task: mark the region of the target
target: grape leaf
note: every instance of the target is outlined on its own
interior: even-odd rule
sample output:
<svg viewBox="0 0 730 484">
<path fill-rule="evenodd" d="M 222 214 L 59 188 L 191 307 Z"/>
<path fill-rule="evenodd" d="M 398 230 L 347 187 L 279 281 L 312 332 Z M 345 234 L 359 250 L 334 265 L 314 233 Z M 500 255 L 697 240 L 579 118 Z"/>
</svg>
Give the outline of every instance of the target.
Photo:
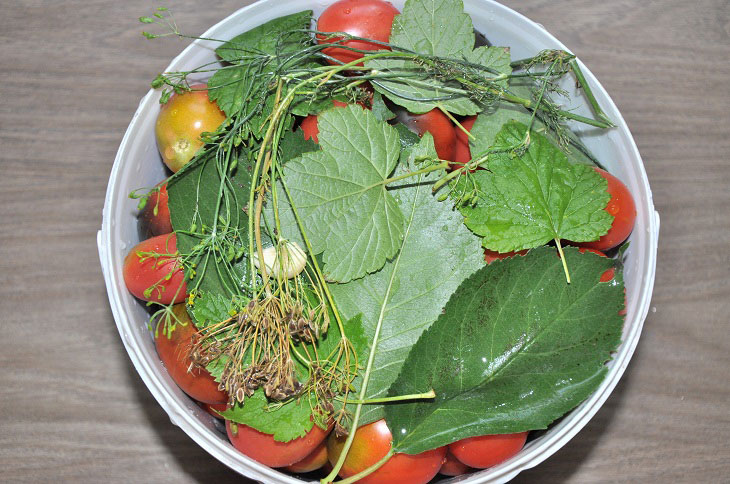
<svg viewBox="0 0 730 484">
<path fill-rule="evenodd" d="M 595 240 L 607 232 L 614 218 L 604 210 L 610 198 L 605 180 L 587 165 L 569 163 L 565 155 L 542 135 L 532 132 L 529 148 L 522 156 L 514 157 L 508 153 L 499 153 L 492 155 L 487 170 L 479 170 L 472 175 L 478 189 L 478 200 L 476 206 L 465 206 L 460 209 L 465 217 L 465 224 L 475 233 L 484 237 L 483 245 L 492 250 L 507 252 L 541 246 L 554 239 L 565 239 L 577 242 Z M 506 123 L 495 139 L 495 146 L 504 148 L 517 145 L 523 139 L 527 126 L 511 120 Z"/>
<path fill-rule="evenodd" d="M 253 396 L 245 400 L 243 405 L 239 404 L 222 413 L 225 418 L 234 422 L 246 425 L 264 433 L 273 434 L 275 441 L 286 442 L 305 435 L 314 424 L 311 418 L 312 412 L 312 404 L 306 396 L 287 402 L 283 405 L 273 404 L 267 400 L 262 388 L 254 392 Z M 344 323 L 345 330 L 349 340 L 357 352 L 367 347 L 367 342 L 365 338 L 360 315 L 356 315 Z M 337 325 L 332 325 L 328 331 L 327 335 L 319 340 L 317 344 L 317 353 L 323 358 L 335 351 L 341 340 L 341 334 Z M 299 377 L 300 381 L 305 381 L 308 374 L 307 367 L 303 365 L 301 361 L 295 358 L 295 368 Z M 341 408 L 341 404 L 334 400 L 335 409 Z M 306 354 L 314 354 L 310 344 Z"/>
<path fill-rule="evenodd" d="M 230 190 L 223 191 L 224 200 L 219 200 L 219 190 L 221 179 L 215 155 L 211 154 L 197 158 L 186 165 L 169 179 L 168 184 L 169 207 L 172 226 L 177 233 L 177 249 L 182 254 L 190 254 L 203 238 L 200 232 L 203 226 L 213 227 L 216 221 L 217 204 L 231 207 L 230 216 L 231 225 L 230 230 L 238 232 L 239 240 L 247 240 L 247 216 L 242 209 L 247 205 L 251 182 L 250 173 L 242 163 L 231 177 Z M 246 280 L 250 277 L 247 259 L 245 255 L 230 262 L 230 271 L 223 269 L 228 263 L 217 260 L 217 256 L 211 251 L 200 260 L 192 278 L 187 280 L 188 288 L 197 286 L 202 293 L 208 292 L 221 295 L 229 299 L 233 296 L 232 288 L 238 286 L 241 280 Z M 192 225 L 196 226 L 198 234 L 190 235 Z M 218 215 L 227 216 L 226 210 L 221 210 Z M 188 268 L 186 274 L 191 275 Z"/>
<path fill-rule="evenodd" d="M 345 282 L 377 270 L 398 250 L 403 234 L 403 214 L 395 200 L 385 187 L 384 182 L 395 167 L 400 153 L 398 135 L 395 129 L 376 119 L 372 113 L 356 105 L 324 111 L 318 118 L 320 151 L 305 153 L 299 158 L 288 161 L 284 167 L 284 179 L 304 224 L 315 254 L 323 253 L 324 273 L 329 280 Z"/>
<path fill-rule="evenodd" d="M 544 428 L 588 397 L 599 385 L 607 371 L 605 364 L 620 342 L 623 318 L 618 314 L 623 307 L 623 286 L 620 274 L 611 282 L 599 283 L 600 275 L 612 265 L 612 261 L 592 253 L 580 254 L 576 248 L 566 248 L 565 253 L 573 278 L 572 284 L 565 284 L 561 262 L 554 249 L 548 247 L 531 250 L 527 256 L 493 262 L 465 280 L 448 303 L 443 314 L 421 337 L 408 356 L 397 379 L 389 390 L 390 395 L 408 394 L 433 387 L 437 396 L 434 400 L 386 406 L 385 412 L 395 451 L 414 454 L 472 436 L 518 432 Z"/>
<path fill-rule="evenodd" d="M 425 55 L 462 59 L 509 75 L 511 71 L 509 50 L 501 47 L 481 47 L 474 49 L 475 37 L 471 19 L 464 11 L 462 0 L 432 0 L 414 1 L 406 1 L 403 12 L 395 17 L 389 41 L 393 45 Z M 388 80 L 382 79 L 373 84 L 377 90 L 394 102 L 414 113 L 423 113 L 440 106 L 451 112 L 461 115 L 473 115 L 482 109 L 467 97 L 446 91 L 443 87 L 458 87 L 458 83 L 441 81 L 428 76 L 416 79 L 420 83 L 427 83 L 426 88 L 421 84 L 416 84 L 406 77 L 421 69 L 411 61 L 396 59 L 377 59 L 367 62 L 368 67 L 385 72 L 400 73 L 407 78 Z M 420 101 L 420 99 L 443 98 L 445 95 L 451 98 L 438 101 Z M 506 80 L 500 82 L 506 88 Z"/>
<path fill-rule="evenodd" d="M 431 184 L 440 177 L 441 172 L 434 172 L 426 176 L 409 178 L 392 191 L 406 218 L 405 233 L 398 254 L 379 271 L 345 284 L 334 284 L 330 286 L 337 305 L 342 314 L 348 318 L 361 313 L 366 337 L 372 342 L 378 322 L 382 321 L 375 359 L 366 394 L 368 398 L 383 397 L 396 377 L 411 347 L 425 329 L 434 322 L 451 295 L 465 277 L 485 264 L 478 238 L 471 234 L 462 223 L 462 218 L 449 201 L 438 202 L 431 193 Z M 383 406 L 365 405 L 362 410 L 360 425 L 383 417 Z M 430 143 L 432 155 L 435 156 L 432 139 L 425 135 L 420 145 Z M 359 377 L 354 384 L 359 389 L 362 381 Z M 405 172 L 407 165 L 403 164 L 399 171 Z M 422 150 L 413 147 L 416 153 Z"/>
</svg>

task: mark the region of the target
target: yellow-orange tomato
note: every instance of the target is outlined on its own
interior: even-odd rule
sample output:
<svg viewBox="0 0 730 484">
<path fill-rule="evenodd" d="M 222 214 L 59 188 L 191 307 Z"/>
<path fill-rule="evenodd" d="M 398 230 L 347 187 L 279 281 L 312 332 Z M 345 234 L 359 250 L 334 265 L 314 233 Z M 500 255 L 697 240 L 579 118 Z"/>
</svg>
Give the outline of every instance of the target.
<svg viewBox="0 0 730 484">
<path fill-rule="evenodd" d="M 155 131 L 158 147 L 164 163 L 174 172 L 180 170 L 194 155 L 203 144 L 200 138 L 202 132 L 214 132 L 226 118 L 216 103 L 209 100 L 206 85 L 193 85 L 192 91 L 173 95 L 167 103 L 163 105 L 157 119 Z"/>
</svg>

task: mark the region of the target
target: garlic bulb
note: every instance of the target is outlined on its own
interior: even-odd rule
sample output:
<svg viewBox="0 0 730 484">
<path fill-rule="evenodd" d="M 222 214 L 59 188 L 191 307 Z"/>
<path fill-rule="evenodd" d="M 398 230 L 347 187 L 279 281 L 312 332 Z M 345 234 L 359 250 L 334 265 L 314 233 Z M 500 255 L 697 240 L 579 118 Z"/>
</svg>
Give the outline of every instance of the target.
<svg viewBox="0 0 730 484">
<path fill-rule="evenodd" d="M 280 275 L 288 279 L 292 278 L 301 273 L 305 267 L 307 258 L 306 254 L 300 246 L 295 242 L 285 240 L 281 240 L 279 244 L 278 253 L 282 254 L 280 262 L 277 255 L 277 247 L 272 246 L 262 249 L 264 262 L 268 273 L 278 279 Z M 256 267 L 260 270 L 260 265 L 258 253 L 254 253 L 253 260 Z"/>
</svg>

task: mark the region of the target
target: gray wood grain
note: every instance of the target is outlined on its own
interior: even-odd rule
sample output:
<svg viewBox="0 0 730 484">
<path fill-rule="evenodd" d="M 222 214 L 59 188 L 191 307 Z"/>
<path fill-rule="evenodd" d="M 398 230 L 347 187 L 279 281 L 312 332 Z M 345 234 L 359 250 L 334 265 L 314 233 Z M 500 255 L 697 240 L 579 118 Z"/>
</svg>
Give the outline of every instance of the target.
<svg viewBox="0 0 730 484">
<path fill-rule="evenodd" d="M 0 482 L 70 481 L 75 482 L 239 482 L 243 480 L 203 451 L 168 420 L 137 375 L 122 346 L 108 306 L 95 246 L 107 180 L 120 139 L 151 79 L 187 44 L 176 39 L 152 42 L 142 39 L 136 18 L 151 11 L 150 2 L 8 0 L 0 3 L 0 368 Z M 644 159 L 662 224 L 654 299 L 637 352 L 616 390 L 588 426 L 548 461 L 519 476 L 516 482 L 726 482 L 730 473 L 730 346 L 728 337 L 730 244 L 730 171 L 727 164 L 730 145 L 730 5 L 726 0 L 668 1 L 514 0 L 507 4 L 543 25 L 579 55 L 607 88 L 629 124 Z M 208 2 L 174 1 L 175 19 L 189 32 L 198 33 L 248 2 L 225 0 L 205 8 Z"/>
</svg>

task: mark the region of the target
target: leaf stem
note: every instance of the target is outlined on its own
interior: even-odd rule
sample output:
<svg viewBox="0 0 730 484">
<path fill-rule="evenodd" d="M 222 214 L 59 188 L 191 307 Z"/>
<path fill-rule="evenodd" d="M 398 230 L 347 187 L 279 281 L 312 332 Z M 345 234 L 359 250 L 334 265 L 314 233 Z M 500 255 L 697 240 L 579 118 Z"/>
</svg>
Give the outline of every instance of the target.
<svg viewBox="0 0 730 484">
<path fill-rule="evenodd" d="M 576 59 L 574 59 L 569 62 L 570 67 L 573 72 L 580 87 L 586 96 L 592 108 L 595 115 L 601 120 L 605 121 L 611 128 L 616 126 L 601 108 L 592 91 Z"/>
<path fill-rule="evenodd" d="M 570 284 L 571 282 L 570 276 L 567 264 L 561 244 L 559 239 L 555 238 L 554 240 L 556 243 L 557 248 L 559 255 L 561 259 L 565 274 L 567 283 Z"/>
<path fill-rule="evenodd" d="M 427 392 L 416 394 L 402 395 L 387 397 L 370 399 L 360 400 L 349 399 L 348 403 L 365 405 L 372 404 L 378 404 L 402 401 L 426 399 L 431 399 L 436 397 L 436 392 L 432 389 Z"/>
</svg>

